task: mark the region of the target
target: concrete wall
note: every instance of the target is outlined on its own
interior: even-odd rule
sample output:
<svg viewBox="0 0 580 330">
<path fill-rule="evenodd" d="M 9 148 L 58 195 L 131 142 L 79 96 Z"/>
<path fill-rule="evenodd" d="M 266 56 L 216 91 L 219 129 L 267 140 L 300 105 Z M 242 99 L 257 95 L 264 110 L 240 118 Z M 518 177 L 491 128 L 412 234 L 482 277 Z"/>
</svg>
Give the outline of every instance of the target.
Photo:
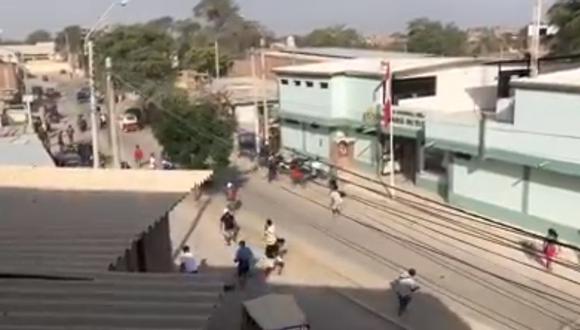
<svg viewBox="0 0 580 330">
<path fill-rule="evenodd" d="M 516 94 L 514 127 L 519 130 L 524 130 L 547 134 L 552 134 L 573 136 L 580 139 L 580 94 L 573 94 L 545 91 L 525 90 L 517 89 Z"/>
<path fill-rule="evenodd" d="M 256 131 L 255 130 L 255 123 L 257 115 L 256 108 L 253 104 L 248 105 L 236 105 L 235 110 L 236 118 L 239 128 L 252 132 Z"/>
<path fill-rule="evenodd" d="M 426 111 L 449 112 L 457 112 L 474 111 L 484 109 L 494 109 L 497 99 L 497 68 L 493 66 L 472 66 L 470 67 L 447 69 L 424 75 L 413 76 L 411 77 L 431 76 L 436 75 L 436 96 L 401 100 L 398 104 L 403 107 L 422 109 Z"/>
<path fill-rule="evenodd" d="M 329 131 L 327 128 L 321 127 L 316 128 L 310 126 L 306 126 L 304 131 L 304 137 L 306 149 L 305 151 L 309 154 L 317 156 L 326 159 L 330 158 L 330 144 Z"/>
<path fill-rule="evenodd" d="M 492 161 L 478 162 L 474 160 L 470 162 L 455 159 L 452 165 L 452 184 L 450 188 L 452 193 L 461 195 L 465 197 L 486 202 L 504 208 L 516 211 L 522 211 L 522 197 L 524 184 L 523 175 L 523 167 L 500 162 Z"/>
<path fill-rule="evenodd" d="M 305 144 L 304 135 L 302 131 L 302 124 L 296 124 L 285 122 L 281 122 L 281 143 L 283 147 L 292 149 L 301 150 L 305 151 Z"/>
<path fill-rule="evenodd" d="M 329 83 L 328 79 L 319 79 L 299 77 L 281 76 L 279 80 L 280 110 L 283 112 L 313 117 L 327 118 L 331 116 L 332 99 L 331 98 L 331 88 L 322 89 L 319 84 L 323 82 Z M 313 82 L 313 87 L 307 87 L 306 82 Z M 287 86 L 281 83 L 282 80 L 288 80 Z M 295 86 L 295 81 L 300 82 L 300 86 Z"/>
<path fill-rule="evenodd" d="M 344 118 L 362 122 L 363 118 L 363 114 L 371 108 L 375 106 L 375 102 L 373 99 L 374 90 L 380 85 L 380 79 L 369 79 L 353 77 L 340 76 L 333 78 L 331 82 L 332 96 L 332 116 L 335 118 Z"/>
<path fill-rule="evenodd" d="M 361 134 L 355 136 L 356 139 L 354 145 L 354 153 L 353 157 L 355 161 L 368 165 L 376 165 L 376 148 L 377 140 L 376 136 L 366 136 Z"/>
<path fill-rule="evenodd" d="M 542 234 L 546 232 L 548 228 L 555 228 L 561 235 L 563 239 L 576 244 L 580 244 L 580 221 L 578 217 L 580 210 L 580 178 L 540 169 L 528 168 L 499 161 L 488 160 L 483 162 L 476 160 L 467 161 L 455 158 L 450 166 L 449 197 L 450 202 L 464 208 L 512 223 L 517 226 Z"/>
<path fill-rule="evenodd" d="M 536 169 L 532 169 L 530 175 L 529 198 L 529 213 L 536 216 L 554 221 L 561 224 L 577 228 L 580 228 L 580 177 L 568 176 L 546 171 Z"/>
</svg>

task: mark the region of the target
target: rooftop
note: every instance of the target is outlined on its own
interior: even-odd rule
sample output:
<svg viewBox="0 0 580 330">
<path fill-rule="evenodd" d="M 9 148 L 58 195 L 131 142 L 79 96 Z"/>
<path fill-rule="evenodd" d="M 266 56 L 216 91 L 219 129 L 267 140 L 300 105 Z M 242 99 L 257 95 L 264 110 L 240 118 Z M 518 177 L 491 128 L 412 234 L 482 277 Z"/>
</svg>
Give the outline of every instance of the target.
<svg viewBox="0 0 580 330">
<path fill-rule="evenodd" d="M 392 59 L 399 58 L 422 58 L 432 56 L 428 54 L 386 51 L 366 49 L 331 47 L 304 47 L 302 48 L 287 48 L 280 50 L 282 52 L 305 55 L 328 57 L 339 59 L 371 58 L 388 58 Z"/>
<path fill-rule="evenodd" d="M 394 74 L 416 73 L 417 69 L 427 71 L 441 68 L 484 63 L 481 59 L 455 57 L 434 57 L 412 58 L 378 58 L 365 58 L 341 60 L 285 67 L 274 69 L 273 71 L 279 74 L 302 75 L 319 75 L 323 76 L 344 75 L 361 75 L 381 77 L 384 73 L 383 63 L 387 60 L 390 64 Z"/>
<path fill-rule="evenodd" d="M 39 166 L 54 167 L 55 165 L 52 158 L 36 134 L 19 134 L 14 132 L 21 132 L 24 126 L 17 126 L 13 127 L 9 126 L 0 129 L 0 166 L 11 165 L 34 166 Z"/>
<path fill-rule="evenodd" d="M 165 252 L 148 234 L 162 226 L 164 215 L 192 188 L 208 178 L 211 172 L 177 171 L 171 174 L 166 171 L 110 170 L 85 170 L 48 168 L 0 167 L 0 207 L 2 214 L 0 227 L 0 329 L 52 330 L 61 329 L 90 330 L 153 329 L 202 329 L 213 311 L 222 289 L 222 282 L 212 275 L 189 276 L 173 273 L 134 273 L 108 270 L 113 265 L 119 265 L 119 258 L 140 258 L 141 253 L 148 254 L 152 247 L 159 253 Z"/>
<path fill-rule="evenodd" d="M 278 96 L 277 91 L 277 85 L 275 81 L 249 77 L 238 77 L 234 78 L 225 78 L 217 79 L 212 82 L 211 88 L 213 92 L 222 92 L 226 93 L 233 104 L 245 104 L 254 102 L 254 99 L 261 100 L 265 97 L 267 100 L 272 101 L 277 100 Z"/>
<path fill-rule="evenodd" d="M 580 92 L 580 68 L 574 68 L 576 69 L 558 71 L 539 75 L 535 77 L 520 78 L 512 81 L 512 86 L 522 88 L 545 89 L 550 89 Z"/>
</svg>

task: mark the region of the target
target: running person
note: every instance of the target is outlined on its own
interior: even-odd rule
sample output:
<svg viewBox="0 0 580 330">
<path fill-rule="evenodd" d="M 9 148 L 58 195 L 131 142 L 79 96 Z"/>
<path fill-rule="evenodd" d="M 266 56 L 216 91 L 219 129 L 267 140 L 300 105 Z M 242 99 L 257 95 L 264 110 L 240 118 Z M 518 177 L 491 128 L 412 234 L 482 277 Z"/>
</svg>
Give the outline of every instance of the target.
<svg viewBox="0 0 580 330">
<path fill-rule="evenodd" d="M 225 240 L 226 244 L 230 246 L 232 242 L 237 242 L 237 235 L 239 231 L 239 228 L 232 212 L 227 208 L 226 208 L 220 220 L 220 228 Z"/>
<path fill-rule="evenodd" d="M 245 241 L 239 241 L 239 246 L 235 256 L 234 262 L 237 264 L 237 274 L 240 288 L 244 288 L 246 283 L 247 278 L 249 274 L 254 257 L 252 251 L 246 245 Z"/>
<path fill-rule="evenodd" d="M 332 213 L 333 216 L 340 215 L 342 207 L 343 200 L 342 195 L 337 189 L 333 189 L 330 193 L 330 206 Z"/>
</svg>

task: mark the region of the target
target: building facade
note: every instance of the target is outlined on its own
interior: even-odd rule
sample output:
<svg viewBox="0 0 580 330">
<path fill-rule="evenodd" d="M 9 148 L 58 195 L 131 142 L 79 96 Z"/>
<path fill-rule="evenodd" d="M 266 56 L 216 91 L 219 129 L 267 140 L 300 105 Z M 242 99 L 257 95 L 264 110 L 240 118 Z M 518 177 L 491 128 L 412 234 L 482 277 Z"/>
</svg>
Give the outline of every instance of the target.
<svg viewBox="0 0 580 330">
<path fill-rule="evenodd" d="M 384 73 L 383 60 L 379 58 L 345 60 L 275 69 L 279 79 L 279 90 L 282 146 L 286 149 L 333 162 L 344 168 L 369 173 L 384 172 L 385 165 L 391 163 L 383 156 L 388 153 L 384 141 L 388 139 L 388 132 L 380 124 Z M 396 140 L 395 150 L 397 162 L 393 164 L 414 182 L 423 165 L 424 140 L 423 135 L 425 114 L 433 112 L 456 112 L 464 110 L 478 111 L 493 106 L 496 100 L 496 88 L 497 70 L 473 59 L 416 57 L 412 58 L 396 58 L 389 61 L 393 71 L 392 98 L 396 104 L 393 121 Z"/>
<path fill-rule="evenodd" d="M 443 188 L 450 203 L 510 222 L 518 226 L 544 234 L 548 228 L 555 228 L 564 240 L 580 245 L 580 202 L 580 133 L 580 69 L 541 75 L 535 78 L 524 78 L 513 81 L 512 101 L 505 110 L 507 114 L 500 117 L 462 114 L 443 118 L 426 118 L 426 141 L 434 148 L 444 152 L 446 161 L 444 179 L 440 181 L 448 185 Z"/>
</svg>

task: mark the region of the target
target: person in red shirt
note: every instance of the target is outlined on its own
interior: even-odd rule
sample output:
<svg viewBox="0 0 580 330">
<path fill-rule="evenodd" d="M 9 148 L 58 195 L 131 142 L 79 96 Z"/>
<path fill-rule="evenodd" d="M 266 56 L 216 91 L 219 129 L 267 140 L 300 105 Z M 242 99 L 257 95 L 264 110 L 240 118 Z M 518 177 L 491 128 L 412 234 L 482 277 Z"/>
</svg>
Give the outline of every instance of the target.
<svg viewBox="0 0 580 330">
<path fill-rule="evenodd" d="M 136 145 L 135 148 L 133 156 L 134 157 L 134 161 L 136 165 L 137 168 L 141 167 L 143 160 L 144 154 L 142 150 L 139 145 Z"/>
<path fill-rule="evenodd" d="M 552 264 L 554 260 L 557 256 L 559 252 L 558 237 L 558 233 L 554 229 L 550 228 L 546 237 L 544 241 L 543 248 L 543 253 L 545 262 L 545 266 L 547 271 L 552 271 Z"/>
</svg>

